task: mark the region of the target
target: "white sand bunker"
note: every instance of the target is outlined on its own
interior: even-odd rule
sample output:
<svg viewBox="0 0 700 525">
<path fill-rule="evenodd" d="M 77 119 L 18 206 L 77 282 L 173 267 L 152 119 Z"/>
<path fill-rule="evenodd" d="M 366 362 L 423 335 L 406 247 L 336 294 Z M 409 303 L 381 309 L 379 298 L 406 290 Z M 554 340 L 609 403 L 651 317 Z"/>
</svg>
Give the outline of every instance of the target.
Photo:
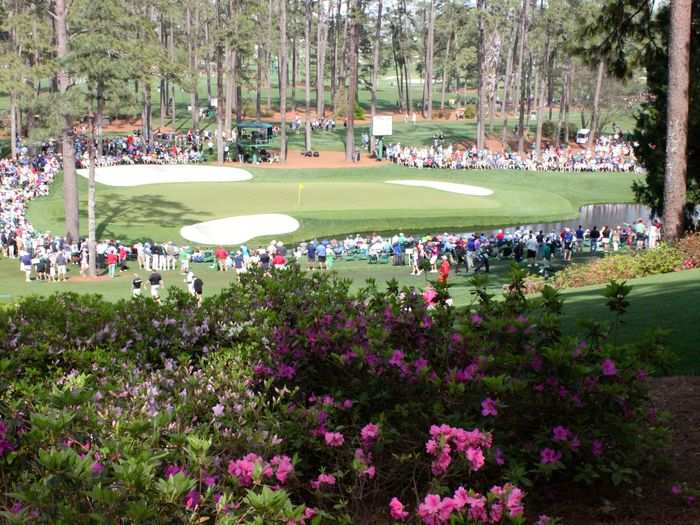
<svg viewBox="0 0 700 525">
<path fill-rule="evenodd" d="M 212 245 L 228 245 L 241 244 L 255 237 L 284 234 L 296 231 L 300 226 L 299 222 L 291 216 L 280 214 L 257 214 L 224 218 L 195 224 L 181 228 L 180 235 L 184 238 L 194 243 Z"/>
<path fill-rule="evenodd" d="M 389 184 L 393 184 L 417 187 L 423 187 L 447 192 L 473 196 L 489 196 L 493 194 L 493 190 L 487 188 L 476 186 L 454 183 L 424 180 L 390 180 L 392 181 L 384 181 Z"/>
<path fill-rule="evenodd" d="M 207 182 L 238 182 L 252 179 L 252 175 L 245 169 L 199 165 L 121 165 L 96 168 L 96 182 L 111 186 L 135 186 L 155 184 L 174 183 Z M 82 169 L 77 172 L 83 177 L 88 178 L 88 169 Z"/>
</svg>

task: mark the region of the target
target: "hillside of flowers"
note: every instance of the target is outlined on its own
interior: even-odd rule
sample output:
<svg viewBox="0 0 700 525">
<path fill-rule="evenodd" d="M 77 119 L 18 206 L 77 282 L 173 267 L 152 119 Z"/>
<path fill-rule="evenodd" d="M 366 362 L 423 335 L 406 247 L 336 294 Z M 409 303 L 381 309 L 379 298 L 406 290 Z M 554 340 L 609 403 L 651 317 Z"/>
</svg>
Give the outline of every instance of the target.
<svg viewBox="0 0 700 525">
<path fill-rule="evenodd" d="M 590 323 L 577 334 L 561 333 L 559 294 L 547 287 L 538 299 L 526 299 L 523 276 L 515 273 L 507 298 L 497 301 L 482 287 L 476 287 L 473 305 L 463 310 L 449 307 L 448 290 L 440 288 L 428 303 L 417 291 L 394 286 L 380 292 L 373 283 L 354 293 L 349 283 L 331 275 L 307 274 L 294 268 L 269 275 L 254 273 L 198 307 L 188 296 L 173 289 L 160 307 L 146 298 L 109 304 L 98 297 L 66 294 L 27 299 L 0 312 L 0 423 L 0 521 L 8 523 L 204 523 L 239 524 L 404 523 L 443 524 L 554 523 L 542 495 L 577 485 L 613 493 L 654 469 L 667 434 L 649 399 L 647 378 L 667 367 L 669 355 L 660 336 L 645 337 L 639 345 L 614 345 L 614 327 Z M 608 305 L 623 318 L 628 287 L 613 283 L 607 287 Z"/>
</svg>

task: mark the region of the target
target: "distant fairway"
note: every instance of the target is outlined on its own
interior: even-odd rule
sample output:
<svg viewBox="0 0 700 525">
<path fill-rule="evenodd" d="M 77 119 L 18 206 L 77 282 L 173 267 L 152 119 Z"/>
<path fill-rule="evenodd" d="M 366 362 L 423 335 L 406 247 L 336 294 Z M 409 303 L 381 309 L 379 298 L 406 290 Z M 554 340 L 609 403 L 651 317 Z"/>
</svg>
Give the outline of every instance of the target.
<svg viewBox="0 0 700 525">
<path fill-rule="evenodd" d="M 183 183 L 126 187 L 97 186 L 98 208 L 98 238 L 110 238 L 128 241 L 148 238 L 156 240 L 184 242 L 179 233 L 181 226 L 239 215 L 274 213 L 288 214 L 298 220 L 301 226 L 296 232 L 281 237 L 290 242 L 317 237 L 337 237 L 359 232 L 434 231 L 468 229 L 474 227 L 552 221 L 576 216 L 581 205 L 597 203 L 619 203 L 632 201 L 631 184 L 635 177 L 623 174 L 582 174 L 485 171 L 419 170 L 399 167 L 385 163 L 372 168 L 297 170 L 250 168 L 255 178 L 251 181 L 226 183 Z M 31 202 L 29 216 L 36 228 L 58 233 L 63 231 L 63 206 L 62 183 L 59 179 L 54 185 L 52 195 Z M 493 195 L 485 197 L 462 195 L 426 188 L 385 184 L 385 180 L 424 179 L 481 186 L 495 191 Z M 86 228 L 87 182 L 80 178 L 82 227 Z M 303 187 L 299 204 L 299 184 Z"/>
</svg>

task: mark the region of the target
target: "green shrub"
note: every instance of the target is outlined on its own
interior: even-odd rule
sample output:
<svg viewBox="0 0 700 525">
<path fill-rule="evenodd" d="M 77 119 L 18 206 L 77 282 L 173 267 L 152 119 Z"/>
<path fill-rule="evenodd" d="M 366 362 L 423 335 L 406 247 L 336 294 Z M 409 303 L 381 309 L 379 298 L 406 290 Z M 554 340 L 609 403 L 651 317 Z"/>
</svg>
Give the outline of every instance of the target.
<svg viewBox="0 0 700 525">
<path fill-rule="evenodd" d="M 477 112 L 476 105 L 472 104 L 469 104 L 464 107 L 464 118 L 467 119 L 472 119 L 476 118 Z"/>
<path fill-rule="evenodd" d="M 641 251 L 640 253 L 613 255 L 582 264 L 572 264 L 556 274 L 554 278 L 554 285 L 558 288 L 572 288 L 605 283 L 611 280 L 625 280 L 676 271 L 682 267 L 684 260 L 683 252 L 678 248 L 668 244 L 662 243 L 654 249 Z"/>
</svg>

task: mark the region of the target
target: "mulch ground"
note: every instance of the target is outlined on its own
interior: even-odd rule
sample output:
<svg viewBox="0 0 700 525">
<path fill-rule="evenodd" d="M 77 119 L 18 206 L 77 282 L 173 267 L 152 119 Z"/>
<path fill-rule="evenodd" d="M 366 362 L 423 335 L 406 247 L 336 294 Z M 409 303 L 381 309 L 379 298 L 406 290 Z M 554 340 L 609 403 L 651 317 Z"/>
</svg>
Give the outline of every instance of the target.
<svg viewBox="0 0 700 525">
<path fill-rule="evenodd" d="M 686 497 L 672 494 L 671 487 L 675 484 L 686 484 L 691 489 L 700 489 L 700 377 L 671 377 L 653 380 L 653 397 L 659 413 L 667 412 L 671 418 L 672 438 L 669 448 L 658 452 L 668 461 L 669 468 L 655 473 L 632 490 L 614 499 L 606 499 L 595 494 L 595 488 L 578 494 L 569 493 L 565 498 L 555 499 L 542 510 L 549 515 L 561 517 L 563 525 L 683 525 L 700 524 L 700 499 L 695 504 L 689 504 Z"/>
</svg>

